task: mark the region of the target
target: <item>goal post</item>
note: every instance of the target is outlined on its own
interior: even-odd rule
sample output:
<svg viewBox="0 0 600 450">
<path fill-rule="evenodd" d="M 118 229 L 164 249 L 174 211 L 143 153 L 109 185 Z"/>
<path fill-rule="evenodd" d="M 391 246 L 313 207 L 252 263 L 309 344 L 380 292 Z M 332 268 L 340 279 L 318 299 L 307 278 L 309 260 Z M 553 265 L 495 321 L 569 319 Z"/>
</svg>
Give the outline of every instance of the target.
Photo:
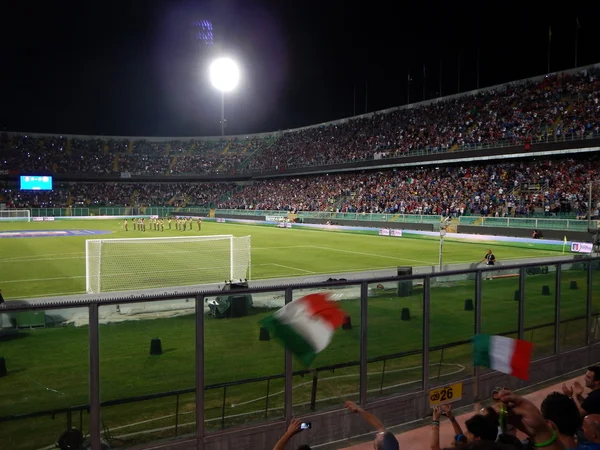
<svg viewBox="0 0 600 450">
<path fill-rule="evenodd" d="M 251 236 L 237 237 L 230 235 L 207 236 L 104 239 L 86 240 L 86 292 L 97 293 L 173 287 L 180 287 L 222 282 L 228 280 L 248 280 L 251 276 Z"/>
<path fill-rule="evenodd" d="M 31 222 L 31 215 L 30 210 L 26 209 L 0 209 L 0 221 L 20 221 Z"/>
</svg>

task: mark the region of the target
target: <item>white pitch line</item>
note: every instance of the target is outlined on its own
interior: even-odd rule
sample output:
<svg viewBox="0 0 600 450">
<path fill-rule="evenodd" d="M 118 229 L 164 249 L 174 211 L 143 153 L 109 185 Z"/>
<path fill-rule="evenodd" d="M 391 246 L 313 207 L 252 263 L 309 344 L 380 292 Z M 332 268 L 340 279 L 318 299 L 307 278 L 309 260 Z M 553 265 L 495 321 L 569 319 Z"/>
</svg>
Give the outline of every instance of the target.
<svg viewBox="0 0 600 450">
<path fill-rule="evenodd" d="M 0 280 L 0 283 L 4 284 L 13 283 L 35 282 L 43 281 L 47 281 L 66 280 L 70 279 L 87 278 L 84 276 L 68 276 L 64 277 L 60 277 L 44 278 L 32 279 L 10 280 Z"/>
<path fill-rule="evenodd" d="M 47 293 L 40 295 L 33 295 L 14 297 L 12 297 L 8 300 L 30 299 L 38 298 L 43 297 L 62 296 L 65 295 L 79 295 L 88 294 L 84 291 L 70 291 L 68 292 Z"/>
<path fill-rule="evenodd" d="M 396 260 L 416 262 L 423 263 L 427 265 L 437 264 L 427 261 L 396 257 L 384 255 L 375 254 L 363 252 L 359 252 L 347 250 L 317 246 L 311 245 L 310 247 L 323 250 L 341 252 L 366 256 L 390 259 Z"/>
<path fill-rule="evenodd" d="M 264 264 L 266 265 L 272 265 L 284 268 L 289 269 L 296 271 L 300 271 L 312 274 L 315 274 L 316 272 L 303 269 L 279 264 L 275 263 Z"/>
<path fill-rule="evenodd" d="M 312 246 L 308 245 L 298 245 L 296 246 L 284 246 L 264 247 L 252 247 L 251 250 L 270 250 L 283 249 L 302 248 L 309 248 Z"/>
<path fill-rule="evenodd" d="M 54 257 L 48 258 L 40 258 L 32 259 L 34 258 L 29 259 L 23 258 L 25 259 L 15 259 L 8 261 L 9 260 L 0 261 L 0 264 L 7 263 L 34 263 L 40 261 L 55 261 L 62 260 L 81 259 L 85 259 L 85 256 L 79 256 L 75 257 L 68 257 L 58 258 Z"/>
<path fill-rule="evenodd" d="M 32 256 L 18 256 L 6 258 L 4 258 L 4 261 L 10 260 L 23 259 L 33 259 L 41 257 L 52 257 L 68 255 L 85 255 L 85 252 L 65 252 L 67 253 L 63 253 L 55 254 L 57 253 L 49 254 L 43 254 Z"/>
</svg>

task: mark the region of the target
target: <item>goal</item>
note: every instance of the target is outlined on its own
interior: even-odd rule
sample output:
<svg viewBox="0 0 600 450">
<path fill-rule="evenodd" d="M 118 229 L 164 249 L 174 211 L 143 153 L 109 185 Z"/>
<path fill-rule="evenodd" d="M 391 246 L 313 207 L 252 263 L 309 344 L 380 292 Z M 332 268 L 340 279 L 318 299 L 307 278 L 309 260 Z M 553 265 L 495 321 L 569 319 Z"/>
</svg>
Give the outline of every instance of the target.
<svg viewBox="0 0 600 450">
<path fill-rule="evenodd" d="M 24 221 L 29 222 L 31 221 L 30 210 L 18 209 L 0 209 L 0 221 Z"/>
<path fill-rule="evenodd" d="M 198 285 L 221 282 L 228 280 L 250 279 L 251 271 L 251 236 L 237 237 L 230 235 L 207 236 L 106 239 L 86 240 L 86 289 L 88 293 L 96 293 Z"/>
</svg>

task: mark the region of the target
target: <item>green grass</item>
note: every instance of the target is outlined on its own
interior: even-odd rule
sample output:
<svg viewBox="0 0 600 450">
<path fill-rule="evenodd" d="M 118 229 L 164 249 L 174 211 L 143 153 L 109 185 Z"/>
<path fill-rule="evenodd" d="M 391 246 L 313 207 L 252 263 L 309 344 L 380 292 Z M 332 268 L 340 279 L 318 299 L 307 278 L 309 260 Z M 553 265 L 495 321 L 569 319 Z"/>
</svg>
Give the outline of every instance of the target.
<svg viewBox="0 0 600 450">
<path fill-rule="evenodd" d="M 110 230 L 113 234 L 90 237 L 101 238 L 185 236 L 220 234 L 232 234 L 236 236 L 252 235 L 252 279 L 260 279 L 390 268 L 401 265 L 408 266 L 436 265 L 438 261 L 438 239 L 423 237 L 407 237 L 397 238 L 368 235 L 300 229 L 287 229 L 231 224 L 204 223 L 202 233 L 196 230 L 183 232 L 173 230 L 169 231 L 123 232 L 120 221 L 112 220 L 84 221 L 69 221 L 16 223 L 0 223 L 0 231 L 20 229 L 29 230 L 69 229 Z M 72 236 L 67 237 L 19 238 L 1 239 L 2 255 L 0 262 L 0 284 L 6 299 L 28 298 L 38 296 L 78 294 L 85 292 L 85 240 L 91 236 Z M 560 255 L 561 246 L 547 247 L 526 244 L 494 243 L 494 252 L 499 262 L 506 264 L 514 259 Z M 490 242 L 446 241 L 444 247 L 444 263 L 469 263 L 479 261 L 490 246 Z M 157 269 L 172 270 L 178 267 L 161 267 L 159 255 Z"/>
<path fill-rule="evenodd" d="M 438 245 L 434 239 L 389 238 L 354 234 L 206 223 L 201 234 L 252 235 L 253 278 L 262 278 L 362 270 L 409 265 L 436 264 Z M 194 315 L 100 325 L 101 401 L 108 401 L 194 387 L 195 378 Z M 0 341 L 0 355 L 6 358 L 9 374 L 0 380 L 0 416 L 88 404 L 88 327 L 58 327 L 21 331 L 17 338 Z M 84 238 L 1 239 L 3 259 L 0 263 L 0 284 L 7 298 L 83 292 L 84 286 Z M 275 341 L 258 341 L 258 321 L 271 312 L 255 307 L 248 317 L 232 319 L 205 318 L 205 376 L 207 385 L 284 373 L 284 351 Z M 368 302 L 368 357 L 372 359 L 398 353 L 422 350 L 423 319 L 422 288 L 415 286 L 412 297 L 398 298 L 391 284 L 382 289 L 375 289 Z M 225 413 L 225 427 L 283 416 L 283 379 L 205 391 L 206 426 L 209 431 L 221 428 L 221 414 Z M 474 327 L 474 313 L 463 309 L 465 298 L 475 299 L 474 281 L 447 281 L 431 289 L 430 345 L 434 347 L 472 338 Z M 102 407 L 102 420 L 114 436 L 175 425 L 176 397 Z M 369 398 L 411 391 L 421 388 L 422 355 L 418 354 L 368 363 Z M 519 305 L 512 298 L 519 285 L 518 277 L 483 281 L 482 330 L 490 334 L 516 331 Z M 361 322 L 357 288 L 354 294 L 344 296 L 342 307 L 352 318 L 353 330 L 338 330 L 330 346 L 316 358 L 313 368 L 359 361 Z M 63 414 L 53 420 L 49 417 L 2 423 L 2 430 L 14 449 L 40 448 L 53 442 L 65 427 Z M 317 409 L 339 404 L 342 398 L 357 398 L 359 385 L 358 366 L 318 372 Z M 472 372 L 470 344 L 430 352 L 432 385 L 467 378 Z M 526 277 L 525 327 L 534 327 L 554 321 L 554 296 L 541 296 L 541 287 L 549 284 L 554 295 L 554 273 Z M 586 315 L 586 271 L 573 269 L 562 273 L 561 319 Z M 0 224 L 1 229 L 70 229 L 114 229 L 115 234 L 103 237 L 162 236 L 168 232 L 123 233 L 115 221 Z M 470 262 L 480 260 L 490 243 L 446 242 L 445 262 Z M 309 411 L 313 375 L 294 376 L 294 414 Z M 585 322 L 579 321 L 560 326 L 561 349 L 577 347 L 585 344 Z M 534 342 L 536 358 L 553 352 L 554 327 L 545 327 L 526 332 L 526 337 Z M 557 255 L 546 249 L 492 246 L 498 260 Z M 179 433 L 193 431 L 194 393 L 179 397 Z M 117 446 L 175 435 L 174 429 L 169 429 L 113 441 Z M 151 338 L 161 337 L 164 353 L 160 356 L 148 356 Z M 593 278 L 594 312 L 600 312 L 600 278 Z M 411 321 L 401 321 L 399 315 L 403 307 L 411 308 Z M 578 281 L 579 290 L 568 290 L 570 280 Z M 87 413 L 83 413 L 83 430 L 87 430 Z M 74 426 L 79 426 L 79 415 L 74 415 Z M 303 369 L 295 360 L 294 369 Z M 265 400 L 269 391 L 267 412 Z"/>
</svg>

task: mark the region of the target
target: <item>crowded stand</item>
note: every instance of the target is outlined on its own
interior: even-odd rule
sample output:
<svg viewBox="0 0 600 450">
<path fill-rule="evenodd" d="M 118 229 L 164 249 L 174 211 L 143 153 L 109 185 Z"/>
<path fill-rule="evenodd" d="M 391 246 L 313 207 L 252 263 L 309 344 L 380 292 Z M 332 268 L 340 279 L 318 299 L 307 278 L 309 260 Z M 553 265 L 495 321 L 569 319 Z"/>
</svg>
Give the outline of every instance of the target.
<svg viewBox="0 0 600 450">
<path fill-rule="evenodd" d="M 221 208 L 302 210 L 369 213 L 410 214 L 430 214 L 450 216 L 457 216 L 466 214 L 492 216 L 529 216 L 541 211 L 547 215 L 564 214 L 583 215 L 587 209 L 587 183 L 597 177 L 598 156 L 588 158 L 518 162 L 456 166 L 428 167 L 298 178 L 259 181 L 238 191 L 227 201 L 219 204 Z M 520 189 L 524 183 L 534 189 Z"/>
<path fill-rule="evenodd" d="M 549 217 L 557 215 L 586 216 L 587 210 L 588 182 L 596 180 L 600 155 L 594 154 L 590 156 L 540 160 L 528 160 L 482 164 L 435 166 L 379 171 L 374 171 L 263 180 L 238 186 L 230 183 L 59 183 L 54 191 L 48 193 L 20 191 L 6 187 L 0 192 L 5 202 L 14 207 L 58 207 L 73 204 L 84 206 L 198 206 L 215 205 L 219 208 L 265 210 L 348 212 L 355 213 L 410 214 L 442 215 L 446 216 L 479 215 L 500 217 L 544 215 Z M 592 215 L 598 216 L 596 204 Z"/>
<path fill-rule="evenodd" d="M 0 184 L 0 202 L 5 203 L 8 208 L 26 208 L 83 207 L 132 206 L 138 207 L 149 206 L 170 206 L 174 207 L 189 206 L 208 206 L 219 201 L 223 195 L 235 189 L 235 185 L 230 183 L 118 183 L 111 182 L 107 183 L 57 183 L 53 191 L 20 191 L 18 188 Z"/>
<path fill-rule="evenodd" d="M 0 140 L 0 170 L 26 172 L 38 172 L 60 174 L 74 173 L 107 175 L 123 173 L 153 175 L 204 174 L 219 174 L 235 173 L 237 168 L 262 147 L 266 141 L 262 139 L 202 140 L 177 140 L 165 142 L 151 142 L 147 140 L 108 140 L 72 138 L 49 136 L 37 137 L 25 135 L 13 135 L 3 134 Z"/>
<path fill-rule="evenodd" d="M 265 150 L 261 158 L 252 161 L 249 168 L 257 170 L 282 169 L 294 167 L 315 166 L 373 159 L 376 153 L 385 158 L 406 156 L 419 150 L 442 152 L 494 143 L 518 145 L 527 142 L 537 142 L 560 137 L 581 138 L 600 133 L 600 85 L 597 68 L 570 75 L 548 76 L 541 81 L 506 85 L 501 88 L 445 100 L 433 101 L 421 106 L 399 109 L 386 114 L 375 114 L 369 118 L 362 118 L 331 126 L 319 126 L 285 134 L 275 145 Z"/>
<path fill-rule="evenodd" d="M 122 172 L 157 175 L 198 174 L 230 174 L 248 171 L 284 170 L 292 167 L 311 166 L 413 155 L 425 150 L 431 153 L 451 151 L 485 145 L 519 145 L 557 139 L 580 139 L 600 135 L 600 85 L 597 68 L 570 74 L 551 75 L 537 81 L 511 83 L 498 88 L 424 103 L 362 118 L 350 119 L 330 126 L 319 126 L 283 133 L 278 136 L 211 140 L 194 139 L 154 142 L 146 139 L 132 140 L 52 136 L 40 137 L 6 134 L 0 137 L 0 170 L 27 172 L 80 173 L 110 174 Z"/>
</svg>

